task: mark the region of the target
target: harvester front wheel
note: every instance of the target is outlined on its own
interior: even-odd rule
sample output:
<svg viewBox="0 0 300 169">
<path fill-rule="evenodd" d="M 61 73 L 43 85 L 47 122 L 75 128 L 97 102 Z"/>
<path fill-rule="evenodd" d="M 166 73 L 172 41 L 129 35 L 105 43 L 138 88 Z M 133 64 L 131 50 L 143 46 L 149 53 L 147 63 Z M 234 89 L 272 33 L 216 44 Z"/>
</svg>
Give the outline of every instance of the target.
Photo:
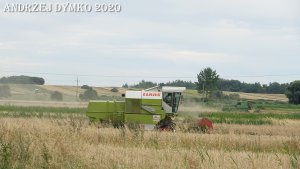
<svg viewBox="0 0 300 169">
<path fill-rule="evenodd" d="M 176 123 L 174 123 L 172 119 L 170 118 L 172 117 L 167 117 L 164 119 L 160 120 L 156 126 L 156 130 L 157 129 L 161 131 L 170 131 L 175 132 L 176 127 Z"/>
</svg>

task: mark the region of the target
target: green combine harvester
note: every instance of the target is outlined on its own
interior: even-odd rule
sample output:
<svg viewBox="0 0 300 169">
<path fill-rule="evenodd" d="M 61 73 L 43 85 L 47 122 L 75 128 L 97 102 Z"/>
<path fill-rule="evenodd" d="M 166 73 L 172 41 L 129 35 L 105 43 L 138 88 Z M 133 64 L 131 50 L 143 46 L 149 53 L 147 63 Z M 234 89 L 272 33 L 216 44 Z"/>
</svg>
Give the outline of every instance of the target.
<svg viewBox="0 0 300 169">
<path fill-rule="evenodd" d="M 125 101 L 101 101 L 93 100 L 89 102 L 88 109 L 86 114 L 92 122 L 99 122 L 112 123 L 116 127 L 121 127 L 125 124 L 138 124 L 143 127 L 147 130 L 157 129 L 164 130 L 170 130 L 174 131 L 176 125 L 173 121 L 172 118 L 176 116 L 180 102 L 181 104 L 182 97 L 182 92 L 187 89 L 184 87 L 163 87 L 160 90 L 159 87 L 155 87 L 140 91 L 126 91 L 125 95 Z"/>
</svg>

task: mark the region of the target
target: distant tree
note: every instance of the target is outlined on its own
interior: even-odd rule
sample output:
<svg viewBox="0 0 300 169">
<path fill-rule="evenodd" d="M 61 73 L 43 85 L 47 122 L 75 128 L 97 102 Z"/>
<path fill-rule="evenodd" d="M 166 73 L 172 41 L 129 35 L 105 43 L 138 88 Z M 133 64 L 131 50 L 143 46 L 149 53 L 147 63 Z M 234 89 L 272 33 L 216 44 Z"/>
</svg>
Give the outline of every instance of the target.
<svg viewBox="0 0 300 169">
<path fill-rule="evenodd" d="M 43 78 L 37 77 L 30 77 L 30 82 L 31 80 L 32 84 L 44 85 L 45 84 L 45 80 Z"/>
<path fill-rule="evenodd" d="M 252 93 L 264 93 L 266 92 L 262 85 L 261 84 L 257 82 L 253 84 L 248 83 L 244 83 L 244 81 L 241 85 L 241 92 Z"/>
<path fill-rule="evenodd" d="M 186 87 L 188 89 L 195 89 L 197 88 L 196 83 L 190 81 L 176 80 L 175 81 L 164 83 L 159 84 L 159 86 L 173 86 L 182 87 Z"/>
<path fill-rule="evenodd" d="M 114 87 L 114 88 L 111 89 L 111 92 L 118 92 L 118 89 Z"/>
<path fill-rule="evenodd" d="M 204 69 L 199 72 L 201 73 L 197 74 L 198 83 L 197 81 L 197 89 L 199 93 L 201 93 L 205 92 L 207 99 L 208 94 L 218 89 L 217 87 L 217 83 L 219 79 L 219 75 L 217 74 L 216 70 L 214 70 L 209 67 L 208 67 Z"/>
<path fill-rule="evenodd" d="M 79 98 L 82 100 L 86 101 L 90 100 L 94 100 L 98 98 L 98 94 L 96 90 L 91 89 L 87 89 L 84 93 L 79 95 Z"/>
<path fill-rule="evenodd" d="M 300 104 L 300 80 L 296 80 L 298 81 L 291 82 L 287 88 L 286 96 L 288 97 L 289 103 L 294 104 Z"/>
<path fill-rule="evenodd" d="M 220 79 L 218 83 L 218 88 L 223 91 L 241 92 L 252 93 L 265 93 L 280 94 L 284 94 L 288 85 L 289 84 L 282 83 L 284 84 L 280 84 L 276 82 L 270 83 L 267 85 L 268 84 L 253 83 L 247 83 L 243 82 L 243 83 L 237 80 L 232 80 Z"/>
<path fill-rule="evenodd" d="M 60 101 L 64 100 L 63 99 L 63 94 L 62 93 L 58 91 L 53 91 L 55 92 L 52 92 L 50 96 L 51 100 Z"/>
<path fill-rule="evenodd" d="M 237 80 L 233 80 L 219 79 L 218 82 L 218 89 L 222 90 L 223 91 L 228 91 L 237 92 L 241 91 L 242 85 L 242 83 L 241 82 Z"/>
<path fill-rule="evenodd" d="M 81 85 L 81 89 L 91 89 L 93 88 L 87 85 L 83 85 L 82 87 Z"/>
<path fill-rule="evenodd" d="M 44 85 L 45 81 L 43 78 L 37 77 L 33 77 L 21 75 L 22 76 L 16 76 L 4 77 L 0 79 L 0 83 L 4 83 L 19 84 L 31 84 Z"/>
<path fill-rule="evenodd" d="M 121 86 L 124 88 L 128 88 L 129 87 L 127 83 L 126 83 Z"/>
<path fill-rule="evenodd" d="M 269 83 L 268 87 L 267 85 L 266 88 L 266 93 L 279 94 L 285 93 L 286 89 L 288 85 L 286 84 L 280 84 L 276 82 L 272 83 Z"/>
<path fill-rule="evenodd" d="M 0 85 L 0 97 L 7 97 L 11 96 L 10 87 L 7 85 Z"/>
<path fill-rule="evenodd" d="M 245 84 L 245 89 L 241 91 L 244 91 L 242 92 L 253 93 L 265 93 L 265 91 L 260 83 L 257 82 L 253 84 L 249 84 L 243 83 L 244 86 Z"/>
<path fill-rule="evenodd" d="M 257 82 L 255 83 L 251 83 L 241 82 L 238 80 L 236 80 L 218 79 L 217 82 L 217 89 L 223 91 L 241 92 L 252 93 L 265 93 L 280 94 L 284 94 L 288 85 L 284 83 L 282 84 L 275 82 L 267 84 L 261 84 Z M 164 86 L 172 86 L 185 87 L 188 89 L 195 89 L 199 92 L 203 92 L 203 87 L 205 87 L 205 82 L 202 83 L 189 81 L 177 80 L 164 83 L 159 83 L 159 84 L 152 82 L 148 81 L 148 82 L 143 80 L 136 85 L 132 85 L 131 87 L 136 88 L 143 88 L 143 89 L 152 87 L 157 86 L 157 85 L 161 87 Z M 122 87 L 127 87 L 125 83 Z M 199 83 L 200 85 L 200 91 L 199 90 Z"/>
<path fill-rule="evenodd" d="M 154 82 L 148 81 L 143 80 L 136 85 L 131 86 L 131 87 L 136 88 L 146 89 L 149 88 L 156 86 L 157 86 L 157 83 L 152 83 Z"/>
</svg>

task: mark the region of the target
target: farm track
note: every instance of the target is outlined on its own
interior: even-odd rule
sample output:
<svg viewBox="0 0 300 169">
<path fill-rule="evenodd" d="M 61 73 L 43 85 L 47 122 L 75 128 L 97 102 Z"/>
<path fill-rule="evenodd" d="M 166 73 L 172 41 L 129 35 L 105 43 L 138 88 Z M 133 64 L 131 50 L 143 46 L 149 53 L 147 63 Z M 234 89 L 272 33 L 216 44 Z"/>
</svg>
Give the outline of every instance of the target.
<svg viewBox="0 0 300 169">
<path fill-rule="evenodd" d="M 0 100 L 0 105 L 5 105 L 22 106 L 31 106 L 48 107 L 72 107 L 76 108 L 77 107 L 82 108 L 86 108 L 88 104 L 87 102 L 64 102 L 46 101 L 35 101 L 17 100 Z"/>
</svg>

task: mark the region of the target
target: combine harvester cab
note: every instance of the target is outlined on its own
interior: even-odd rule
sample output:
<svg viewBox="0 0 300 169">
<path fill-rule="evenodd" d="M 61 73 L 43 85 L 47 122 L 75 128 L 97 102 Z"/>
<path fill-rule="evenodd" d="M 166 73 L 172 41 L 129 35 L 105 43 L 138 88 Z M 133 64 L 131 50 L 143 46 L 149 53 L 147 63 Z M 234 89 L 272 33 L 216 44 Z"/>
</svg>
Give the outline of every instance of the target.
<svg viewBox="0 0 300 169">
<path fill-rule="evenodd" d="M 175 129 L 175 124 L 172 119 L 176 114 L 180 103 L 182 98 L 182 92 L 185 91 L 185 87 L 164 87 L 163 86 L 161 90 L 156 87 L 140 91 L 126 91 L 125 97 L 125 101 L 90 101 L 88 106 L 88 110 L 86 114 L 92 122 L 107 122 L 111 123 L 116 127 L 122 126 L 125 124 L 138 124 L 143 126 L 145 130 L 150 130 L 156 128 L 160 129 L 173 130 Z"/>
</svg>

